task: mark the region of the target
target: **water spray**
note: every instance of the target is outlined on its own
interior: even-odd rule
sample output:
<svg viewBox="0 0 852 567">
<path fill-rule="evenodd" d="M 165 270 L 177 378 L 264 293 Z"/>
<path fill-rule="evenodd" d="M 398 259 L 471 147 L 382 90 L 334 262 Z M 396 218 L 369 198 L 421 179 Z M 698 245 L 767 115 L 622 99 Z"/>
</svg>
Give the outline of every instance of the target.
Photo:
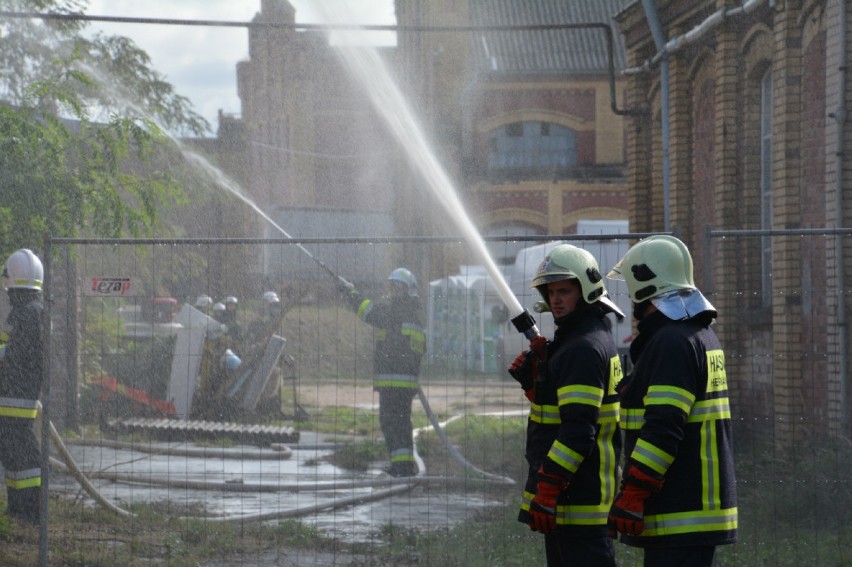
<svg viewBox="0 0 852 567">
<path fill-rule="evenodd" d="M 532 342 L 540 333 L 531 314 L 523 308 L 515 296 L 488 252 L 483 239 L 467 214 L 445 169 L 438 160 L 408 103 L 375 48 L 363 47 L 365 43 L 363 30 L 349 28 L 336 32 L 339 39 L 338 52 L 345 63 L 367 93 L 376 110 L 384 119 L 388 127 L 404 149 L 431 189 L 465 239 L 473 248 L 494 282 L 499 296 L 508 309 L 516 329 Z M 317 4 L 327 23 L 343 28 L 358 18 L 344 3 L 321 0 Z"/>
<path fill-rule="evenodd" d="M 133 102 L 132 97 L 119 92 L 112 86 L 112 93 L 125 105 L 131 110 L 146 117 L 154 123 L 160 130 L 180 151 L 187 160 L 210 177 L 217 185 L 223 188 L 236 197 L 248 206 L 286 238 L 290 240 L 295 240 L 292 236 L 263 211 L 260 207 L 244 194 L 238 184 L 231 179 L 224 172 L 198 153 L 188 148 L 164 126 L 154 119 L 143 109 L 137 104 Z M 335 272 L 300 243 L 295 243 L 296 247 L 325 272 L 344 286 L 349 288 L 352 284 Z M 78 61 L 74 64 L 86 73 L 96 78 L 105 89 L 114 84 L 101 71 L 82 61 Z"/>
</svg>

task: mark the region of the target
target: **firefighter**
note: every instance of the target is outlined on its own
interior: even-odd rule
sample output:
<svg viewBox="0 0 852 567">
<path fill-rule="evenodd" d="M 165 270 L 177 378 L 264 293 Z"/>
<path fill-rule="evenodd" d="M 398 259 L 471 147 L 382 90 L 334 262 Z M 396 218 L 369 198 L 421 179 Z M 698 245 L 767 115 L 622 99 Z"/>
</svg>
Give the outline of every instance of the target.
<svg viewBox="0 0 852 567">
<path fill-rule="evenodd" d="M 225 323 L 226 315 L 226 308 L 224 303 L 220 302 L 216 302 L 212 307 L 212 315 L 214 319 L 221 323 Z"/>
<path fill-rule="evenodd" d="M 552 341 L 537 345 L 517 357 L 508 372 L 520 382 L 531 404 L 527 427 L 526 454 L 529 470 L 518 520 L 544 535 L 547 566 L 616 566 L 614 546 L 607 532 L 607 515 L 617 488 L 617 464 L 621 443 L 618 421 L 619 406 L 615 386 L 621 378 L 621 367 L 607 314 L 612 313 L 621 320 L 625 316 L 609 298 L 594 255 L 567 243 L 554 247 L 538 267 L 531 286 L 537 289 L 554 318 L 556 330 Z"/>
<path fill-rule="evenodd" d="M 195 308 L 208 316 L 214 301 L 212 299 L 209 295 L 203 294 L 198 296 L 195 302 Z"/>
<path fill-rule="evenodd" d="M 227 296 L 224 301 L 225 306 L 225 310 L 222 315 L 223 321 L 228 327 L 228 334 L 233 340 L 236 345 L 241 345 L 243 338 L 243 331 L 241 326 L 238 322 L 237 308 L 238 304 L 238 299 L 234 296 Z"/>
<path fill-rule="evenodd" d="M 0 459 L 5 470 L 8 502 L 7 512 L 9 516 L 35 525 L 40 522 L 41 454 L 34 430 L 38 399 L 41 393 L 44 343 L 42 324 L 43 305 L 42 300 L 43 267 L 39 258 L 30 249 L 20 249 L 9 256 L 4 266 L 3 275 L 11 309 L 6 321 L 8 341 L 4 346 L 0 374 Z"/>
<path fill-rule="evenodd" d="M 737 511 L 729 402 L 723 350 L 711 326 L 718 312 L 693 283 L 693 262 L 687 247 L 675 237 L 664 235 L 647 238 L 632 246 L 607 277 L 625 280 L 639 331 L 629 350 L 634 369 L 619 387 L 622 408 L 621 423 L 625 433 L 625 463 L 621 487 L 609 515 L 610 534 L 628 545 L 644 548 L 644 567 L 693 566 L 714 566 L 717 545 L 734 543 L 737 538 Z"/>
<path fill-rule="evenodd" d="M 379 410 L 380 426 L 385 439 L 390 461 L 389 473 L 395 477 L 413 476 L 417 472 L 414 460 L 411 415 L 411 403 L 419 388 L 418 381 L 421 359 L 425 352 L 426 338 L 421 319 L 421 309 L 415 276 L 407 268 L 395 268 L 387 279 L 388 295 L 378 300 L 365 299 L 351 284 L 344 283 L 341 288 L 346 294 L 352 308 L 363 321 L 377 329 L 374 357 L 374 389 L 379 393 Z"/>
</svg>

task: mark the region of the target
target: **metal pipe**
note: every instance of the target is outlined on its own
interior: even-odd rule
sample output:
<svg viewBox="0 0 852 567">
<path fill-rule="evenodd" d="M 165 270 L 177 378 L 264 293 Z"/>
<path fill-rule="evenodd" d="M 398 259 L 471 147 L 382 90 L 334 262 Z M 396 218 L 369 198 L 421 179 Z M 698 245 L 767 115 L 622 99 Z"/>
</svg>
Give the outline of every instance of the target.
<svg viewBox="0 0 852 567">
<path fill-rule="evenodd" d="M 661 63 L 665 58 L 686 46 L 696 42 L 725 22 L 728 18 L 749 13 L 753 11 L 767 0 L 749 0 L 744 4 L 734 8 L 723 8 L 715 12 L 689 31 L 666 42 L 664 46 L 657 45 L 658 52 L 641 65 L 623 70 L 621 74 L 632 75 L 646 72 Z M 649 3 L 643 0 L 643 5 Z"/>
<path fill-rule="evenodd" d="M 648 24 L 656 46 L 658 50 L 662 54 L 661 71 L 661 111 L 663 187 L 664 219 L 664 231 L 670 231 L 670 143 L 669 100 L 670 88 L 669 83 L 670 79 L 668 55 L 665 37 L 654 0 L 643 0 L 642 2 Z"/>
<path fill-rule="evenodd" d="M 846 103 L 847 89 L 847 15 L 846 0 L 837 0 L 839 29 L 837 43 L 839 50 L 838 81 L 840 85 L 838 107 L 832 116 L 836 122 L 837 132 L 835 159 L 835 196 L 836 226 L 840 229 L 843 225 L 843 172 L 845 152 L 845 128 L 847 117 Z M 837 238 L 835 244 L 835 259 L 838 303 L 837 316 L 838 342 L 838 372 L 841 407 L 841 422 L 842 434 L 846 435 L 850 419 L 847 378 L 848 370 L 847 358 L 846 305 L 844 289 L 845 285 L 845 274 L 843 244 L 843 238 Z"/>
</svg>

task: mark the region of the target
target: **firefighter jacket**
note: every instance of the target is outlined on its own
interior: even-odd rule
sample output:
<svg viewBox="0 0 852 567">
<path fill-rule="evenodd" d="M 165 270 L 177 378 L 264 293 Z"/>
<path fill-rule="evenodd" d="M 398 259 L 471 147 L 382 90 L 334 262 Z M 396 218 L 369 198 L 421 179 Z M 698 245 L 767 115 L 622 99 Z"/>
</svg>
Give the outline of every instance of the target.
<svg viewBox="0 0 852 567">
<path fill-rule="evenodd" d="M 710 327 L 714 314 L 707 312 L 686 320 L 672 321 L 659 312 L 655 312 L 642 319 L 638 326 L 638 336 L 630 347 L 634 370 L 619 387 L 621 398 L 621 424 L 625 432 L 625 468 L 633 463 L 648 474 L 663 478 L 663 488 L 645 501 L 644 532 L 638 536 L 621 536 L 624 543 L 640 547 L 707 546 L 734 543 L 737 537 L 737 512 L 729 400 L 724 355 L 716 335 Z"/>
<path fill-rule="evenodd" d="M 554 338 L 547 346 L 544 368 L 537 380 L 527 428 L 526 450 L 529 472 L 518 520 L 526 525 L 533 521 L 528 509 L 535 495 L 539 466 L 549 473 L 561 476 L 570 481 L 567 489 L 557 500 L 557 530 L 573 536 L 605 537 L 608 512 L 617 491 L 617 468 L 621 445 L 621 437 L 618 427 L 619 405 L 615 388 L 621 377 L 621 365 L 605 314 L 597 306 L 582 304 L 575 311 L 555 321 L 557 326 Z"/>
<path fill-rule="evenodd" d="M 34 419 L 37 413 L 36 406 L 41 390 L 43 359 L 42 313 L 44 308 L 41 299 L 41 292 L 34 290 L 23 290 L 13 289 L 8 291 L 12 308 L 6 322 L 9 338 L 3 349 L 4 353 L 0 368 L 0 417 Z"/>
<path fill-rule="evenodd" d="M 419 373 L 421 360 L 426 348 L 426 336 L 421 321 L 420 306 L 418 297 L 406 296 L 383 298 L 379 300 L 363 299 L 357 296 L 352 300 L 359 318 L 377 329 L 373 363 L 374 367 L 374 388 L 406 388 L 416 390 L 418 386 L 417 377 Z"/>
</svg>

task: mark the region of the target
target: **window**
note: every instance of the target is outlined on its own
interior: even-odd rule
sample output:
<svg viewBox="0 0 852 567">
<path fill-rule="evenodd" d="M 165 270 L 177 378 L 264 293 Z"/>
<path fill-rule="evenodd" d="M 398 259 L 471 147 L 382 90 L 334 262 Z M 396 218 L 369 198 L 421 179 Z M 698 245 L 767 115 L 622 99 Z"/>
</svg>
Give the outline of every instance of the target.
<svg viewBox="0 0 852 567">
<path fill-rule="evenodd" d="M 492 130 L 489 140 L 488 168 L 494 170 L 535 169 L 545 169 L 549 170 L 575 167 L 577 159 L 576 134 L 572 129 L 552 123 L 527 121 L 507 124 Z"/>
<path fill-rule="evenodd" d="M 768 230 L 772 228 L 772 84 L 771 71 L 767 71 L 761 79 L 760 86 L 760 221 L 762 230 Z M 772 238 L 764 235 L 761 239 L 761 286 L 763 306 L 771 305 L 771 298 L 772 284 L 771 280 L 772 260 Z"/>
</svg>

